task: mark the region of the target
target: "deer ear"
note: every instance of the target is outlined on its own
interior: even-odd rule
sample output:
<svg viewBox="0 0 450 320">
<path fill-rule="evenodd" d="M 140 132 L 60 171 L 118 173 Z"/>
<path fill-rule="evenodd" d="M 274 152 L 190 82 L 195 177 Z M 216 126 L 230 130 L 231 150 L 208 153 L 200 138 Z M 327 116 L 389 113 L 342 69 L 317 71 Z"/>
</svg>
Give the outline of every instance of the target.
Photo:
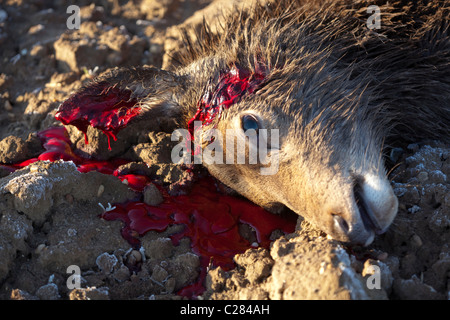
<svg viewBox="0 0 450 320">
<path fill-rule="evenodd" d="M 110 138 L 117 139 L 117 133 L 127 126 L 132 121 L 145 119 L 150 120 L 148 126 L 159 124 L 158 128 L 152 128 L 157 131 L 161 126 L 168 130 L 168 125 L 176 127 L 182 119 L 182 110 L 176 101 L 176 96 L 181 95 L 184 90 L 183 82 L 181 78 L 170 72 L 150 67 L 140 67 L 123 69 L 116 68 L 106 72 L 76 92 L 60 105 L 55 118 L 66 125 L 73 125 L 85 134 L 86 143 L 88 142 L 86 133 L 89 127 L 97 128 L 107 135 L 109 144 Z"/>
</svg>

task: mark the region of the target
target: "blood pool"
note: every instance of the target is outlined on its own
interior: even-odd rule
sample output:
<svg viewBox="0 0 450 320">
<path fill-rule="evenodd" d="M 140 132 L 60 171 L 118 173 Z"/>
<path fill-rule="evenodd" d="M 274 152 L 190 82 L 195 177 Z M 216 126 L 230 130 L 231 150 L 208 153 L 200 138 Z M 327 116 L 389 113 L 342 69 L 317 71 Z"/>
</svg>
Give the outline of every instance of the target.
<svg viewBox="0 0 450 320">
<path fill-rule="evenodd" d="M 279 230 L 285 233 L 294 232 L 296 220 L 295 216 L 285 217 L 271 214 L 260 207 L 246 200 L 220 193 L 212 176 L 197 181 L 188 195 L 171 196 L 160 186 L 164 201 L 156 207 L 139 201 L 115 204 L 113 210 L 105 210 L 101 217 L 107 220 L 119 220 L 123 221 L 122 236 L 135 248 L 140 248 L 140 237 L 150 231 L 162 232 L 172 225 L 184 225 L 183 231 L 170 236 L 176 246 L 183 237 L 190 237 L 192 250 L 200 257 L 201 269 L 198 281 L 182 289 L 178 294 L 189 297 L 199 296 L 204 290 L 203 284 L 208 266 L 221 267 L 226 270 L 234 268 L 233 256 L 256 246 L 269 248 L 272 231 Z M 100 129 L 110 138 L 116 139 L 116 134 L 141 112 L 141 108 L 136 106 L 137 101 L 131 98 L 131 91 L 118 89 L 114 87 L 104 88 L 99 84 L 72 96 L 60 106 L 55 118 L 66 124 L 74 125 L 86 135 L 88 126 Z M 71 147 L 71 142 L 64 127 L 46 129 L 38 134 L 45 151 L 37 157 L 14 165 L 2 165 L 8 170 L 13 171 L 40 160 L 47 161 L 61 160 L 74 162 L 80 172 L 96 171 L 115 176 L 137 192 L 142 192 L 147 185 L 152 183 L 151 179 L 145 175 L 121 174 L 118 168 L 129 161 L 120 159 L 101 161 L 84 158 L 75 154 Z M 208 87 L 198 105 L 198 111 L 188 124 L 193 135 L 193 122 L 197 120 L 208 126 L 219 117 L 222 111 L 238 101 L 247 93 L 253 93 L 264 80 L 263 68 L 253 72 L 240 69 L 236 66 L 221 74 L 217 85 Z M 240 234 L 240 227 L 244 224 L 249 225 L 254 232 L 257 243 L 252 243 Z"/>
</svg>

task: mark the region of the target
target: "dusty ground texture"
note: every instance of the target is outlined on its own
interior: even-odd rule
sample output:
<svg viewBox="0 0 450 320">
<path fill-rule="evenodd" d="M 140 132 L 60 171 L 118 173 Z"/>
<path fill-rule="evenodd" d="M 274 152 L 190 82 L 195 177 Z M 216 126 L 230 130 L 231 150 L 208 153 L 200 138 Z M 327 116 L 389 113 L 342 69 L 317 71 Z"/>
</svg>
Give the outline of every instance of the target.
<svg viewBox="0 0 450 320">
<path fill-rule="evenodd" d="M 0 169 L 0 299 L 181 299 L 175 292 L 196 280 L 199 274 L 200 258 L 191 252 L 189 239 L 184 239 L 175 247 L 167 236 L 177 231 L 177 225 L 161 233 L 150 232 L 141 238 L 143 250 L 133 250 L 120 234 L 121 222 L 101 220 L 99 216 L 103 209 L 97 204 L 120 203 L 137 195 L 116 177 L 95 172 L 81 173 L 69 162 L 37 163 L 10 174 L 8 170 Z M 392 228 L 367 248 L 349 248 L 328 238 L 299 219 L 296 232 L 276 239 L 269 249 L 255 248 L 235 257 L 236 268 L 226 272 L 219 268 L 210 269 L 202 299 L 449 299 L 450 292 L 450 147 L 436 141 L 424 144 L 414 144 L 397 152 L 397 167 L 390 172 L 393 187 L 400 201 L 400 210 Z M 81 11 L 81 29 L 69 31 L 66 26 L 67 4 L 63 1 L 35 1 L 7 0 L 0 3 L 0 163 L 15 163 L 37 156 L 43 150 L 35 133 L 58 124 L 53 116 L 59 104 L 91 77 L 111 67 L 144 64 L 167 68 L 172 63 L 171 52 L 180 46 L 178 26 L 199 24 L 204 16 L 212 23 L 218 18 L 219 8 L 225 8 L 231 1 L 211 0 L 95 1 L 78 1 Z M 171 126 L 160 128 L 152 126 L 152 131 L 139 129 L 139 135 L 111 146 L 118 155 L 124 155 L 135 162 L 121 169 L 133 172 L 144 170 L 175 194 L 190 176 L 182 168 L 169 164 L 165 158 L 170 147 L 166 132 Z M 68 127 L 73 143 L 80 152 L 90 153 L 97 152 L 96 156 L 108 158 L 106 138 L 94 131 L 88 132 L 90 144 L 86 146 L 80 134 Z M 70 290 L 66 285 L 68 265 L 78 265 L 81 270 L 81 289 Z M 147 202 L 157 204 L 161 196 L 157 190 L 146 190 Z M 380 273 L 380 289 L 368 289 L 374 278 L 378 269 Z"/>
</svg>

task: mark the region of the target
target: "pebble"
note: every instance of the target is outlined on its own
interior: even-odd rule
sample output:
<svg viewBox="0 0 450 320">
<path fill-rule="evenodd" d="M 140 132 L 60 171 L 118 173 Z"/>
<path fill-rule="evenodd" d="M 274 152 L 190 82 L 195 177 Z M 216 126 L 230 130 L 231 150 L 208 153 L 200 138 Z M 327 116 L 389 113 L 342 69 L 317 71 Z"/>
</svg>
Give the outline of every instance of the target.
<svg viewBox="0 0 450 320">
<path fill-rule="evenodd" d="M 118 282 L 122 282 L 128 280 L 130 277 L 130 270 L 125 265 L 121 264 L 120 268 L 116 270 L 113 274 L 115 280 L 116 279 Z"/>
<path fill-rule="evenodd" d="M 388 253 L 386 252 L 381 252 L 381 253 L 377 255 L 377 260 L 383 261 L 387 259 L 388 257 Z"/>
<path fill-rule="evenodd" d="M 170 278 L 164 283 L 166 292 L 169 294 L 173 292 L 175 288 L 176 284 L 176 279 L 174 278 Z"/>
<path fill-rule="evenodd" d="M 46 28 L 45 27 L 45 26 L 41 24 L 36 24 L 38 25 L 35 25 L 29 28 L 28 33 L 28 34 L 32 35 L 38 33 Z"/>
<path fill-rule="evenodd" d="M 40 254 L 46 247 L 46 245 L 42 243 L 43 244 L 40 244 L 36 247 L 35 252 L 36 254 Z"/>
<path fill-rule="evenodd" d="M 421 210 L 421 208 L 419 206 L 415 205 L 413 206 L 412 207 L 408 209 L 408 213 L 409 212 L 413 214 Z"/>
<path fill-rule="evenodd" d="M 148 240 L 144 238 L 142 245 L 144 247 L 146 256 L 149 258 L 156 259 L 160 260 L 169 258 L 173 254 L 174 247 L 171 239 L 167 238 L 159 238 L 155 240 Z"/>
<path fill-rule="evenodd" d="M 100 197 L 103 193 L 105 189 L 104 185 L 100 185 L 98 189 L 97 196 L 98 197 Z"/>
<path fill-rule="evenodd" d="M 98 256 L 96 260 L 96 264 L 100 270 L 107 274 L 108 274 L 112 272 L 114 267 L 118 262 L 118 260 L 116 256 L 112 254 L 107 254 L 109 253 L 105 252 Z"/>
<path fill-rule="evenodd" d="M 163 284 L 169 275 L 167 271 L 165 269 L 158 265 L 156 265 L 153 269 L 151 278 L 156 282 L 159 284 Z"/>
<path fill-rule="evenodd" d="M 4 109 L 7 111 L 12 111 L 13 109 L 11 102 L 8 100 L 6 100 L 4 104 Z"/>
<path fill-rule="evenodd" d="M 132 250 L 127 256 L 126 258 L 128 263 L 132 265 L 134 265 L 139 262 L 142 261 L 142 256 L 140 252 L 136 250 Z"/>
<path fill-rule="evenodd" d="M 437 183 L 442 183 L 442 184 L 446 182 L 447 181 L 447 177 L 442 171 L 438 170 L 435 170 L 430 173 L 430 178 L 433 182 L 434 183 L 439 184 Z"/>
<path fill-rule="evenodd" d="M 426 182 L 424 181 L 428 180 L 428 173 L 425 171 L 421 171 L 423 172 L 419 172 L 419 174 L 417 176 L 420 182 Z"/>
<path fill-rule="evenodd" d="M 66 201 L 70 204 L 72 204 L 74 201 L 74 199 L 72 195 L 71 194 L 67 194 L 65 197 Z"/>
<path fill-rule="evenodd" d="M 416 234 L 414 234 L 411 238 L 411 244 L 415 247 L 421 247 L 423 243 L 420 237 Z"/>
<path fill-rule="evenodd" d="M 131 229 L 130 234 L 133 238 L 135 238 L 139 237 L 139 233 L 137 231 L 133 230 L 132 231 Z"/>
<path fill-rule="evenodd" d="M 409 279 L 400 279 L 394 283 L 394 289 L 397 296 L 402 300 L 433 300 L 442 299 L 441 295 L 431 286 L 422 282 L 415 274 Z"/>
<path fill-rule="evenodd" d="M 145 203 L 152 206 L 157 206 L 163 202 L 164 200 L 162 196 L 160 191 L 158 189 L 154 184 L 148 184 L 150 185 L 146 186 L 143 193 L 144 197 L 144 203 Z"/>
<path fill-rule="evenodd" d="M 25 291 L 20 289 L 13 289 L 11 292 L 10 300 L 38 300 L 38 298 L 37 297 L 32 295 Z"/>
<path fill-rule="evenodd" d="M 58 300 L 60 297 L 57 285 L 53 283 L 50 283 L 40 287 L 36 292 L 36 296 L 42 300 Z"/>
<path fill-rule="evenodd" d="M 6 11 L 1 9 L 0 10 L 0 23 L 3 23 L 8 17 L 8 15 Z"/>
<path fill-rule="evenodd" d="M 109 288 L 107 287 L 102 287 L 98 288 L 94 287 L 86 287 L 88 288 L 73 289 L 69 294 L 69 299 L 72 300 L 108 300 L 110 299 L 109 294 Z"/>
</svg>

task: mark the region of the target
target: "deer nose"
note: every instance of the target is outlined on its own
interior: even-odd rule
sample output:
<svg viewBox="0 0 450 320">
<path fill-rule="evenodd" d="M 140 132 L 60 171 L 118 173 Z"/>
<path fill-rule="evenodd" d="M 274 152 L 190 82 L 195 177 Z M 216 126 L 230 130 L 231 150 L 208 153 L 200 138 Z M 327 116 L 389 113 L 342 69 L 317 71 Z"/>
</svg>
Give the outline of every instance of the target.
<svg viewBox="0 0 450 320">
<path fill-rule="evenodd" d="M 332 213 L 333 224 L 334 238 L 349 244 L 362 245 L 366 246 L 370 244 L 373 240 L 375 236 L 375 231 L 369 226 L 364 225 L 363 221 L 359 217 L 359 213 L 357 209 L 354 211 L 335 211 L 335 213 Z"/>
<path fill-rule="evenodd" d="M 356 179 L 351 193 L 352 199 L 345 202 L 346 204 L 331 211 L 333 228 L 336 235 L 345 242 L 366 245 L 370 244 L 373 240 L 376 234 L 380 234 L 386 231 L 396 214 L 398 205 L 397 199 L 394 194 L 386 178 L 367 175 L 367 177 L 359 177 Z"/>
</svg>

